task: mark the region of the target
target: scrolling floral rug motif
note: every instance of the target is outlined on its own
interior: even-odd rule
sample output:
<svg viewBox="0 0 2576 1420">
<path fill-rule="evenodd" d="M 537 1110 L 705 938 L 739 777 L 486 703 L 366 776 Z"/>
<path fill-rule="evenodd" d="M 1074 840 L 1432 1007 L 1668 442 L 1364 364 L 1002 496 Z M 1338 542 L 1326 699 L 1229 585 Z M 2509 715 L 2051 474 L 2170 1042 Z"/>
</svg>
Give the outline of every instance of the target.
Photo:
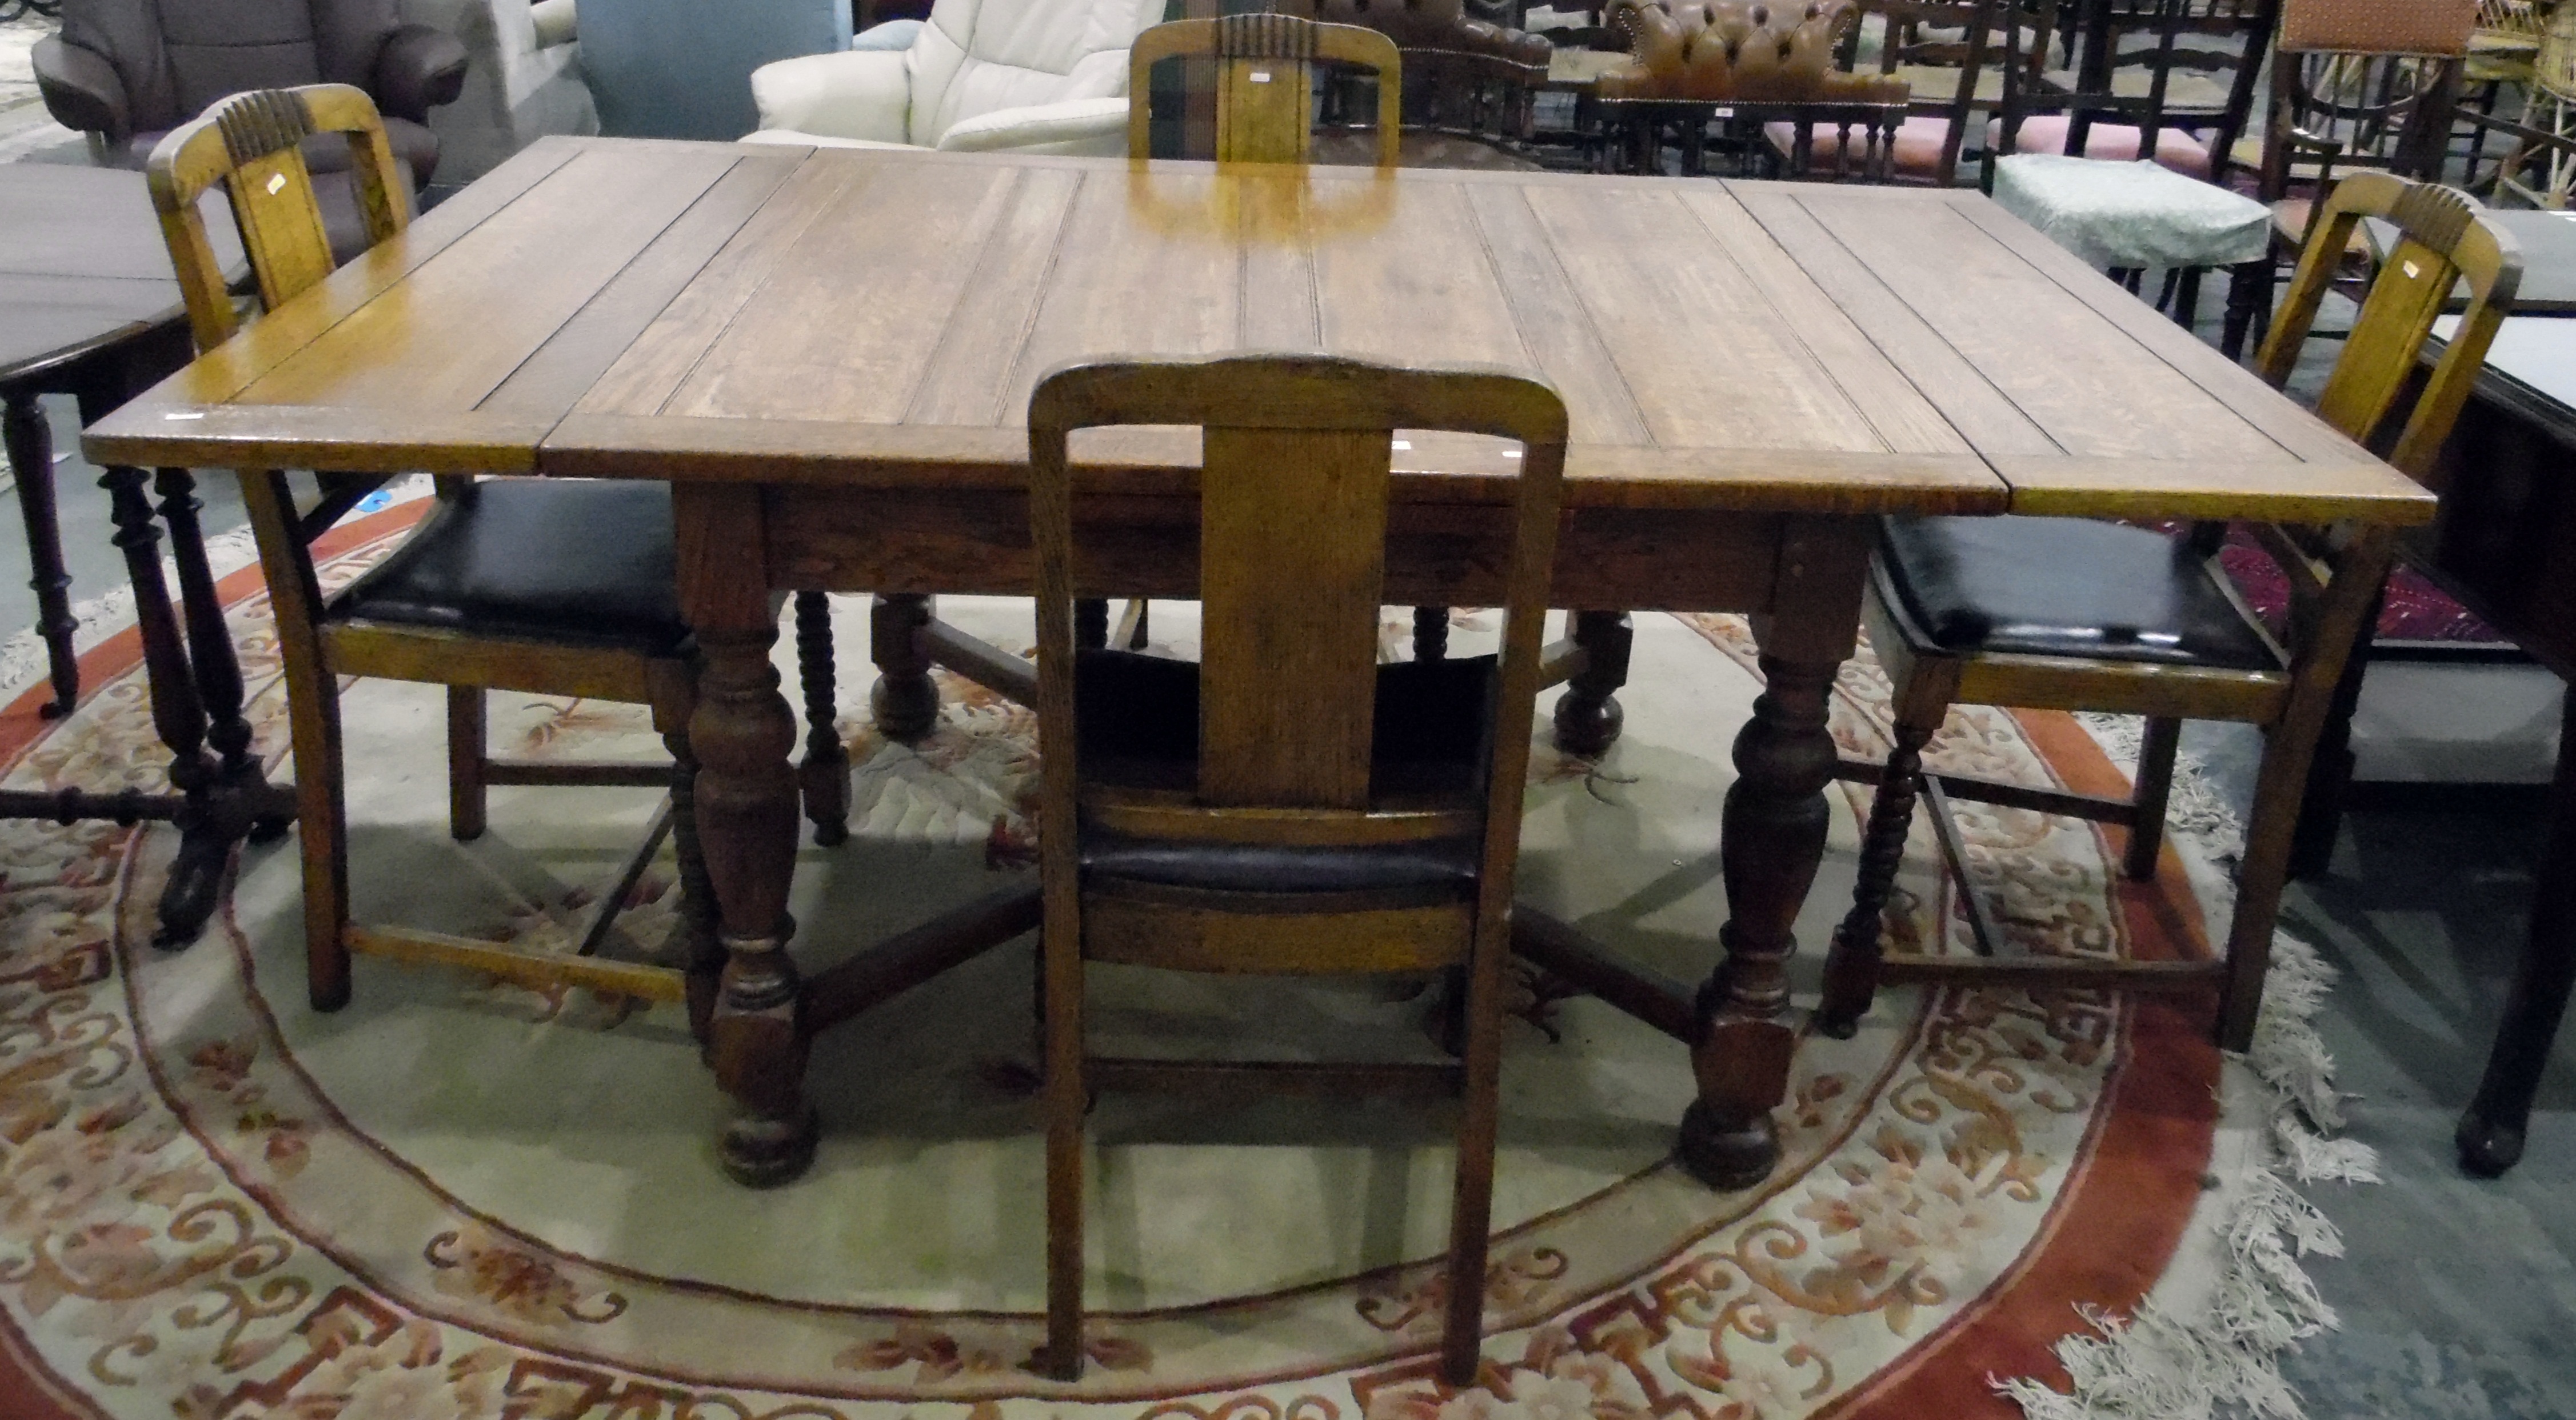
<svg viewBox="0 0 2576 1420">
<path fill-rule="evenodd" d="M 1030 1096 L 1030 944 L 1006 946 L 824 1038 L 811 1066 L 825 1142 L 808 1178 L 767 1194 L 726 1184 L 709 1142 L 724 1112 L 676 1013 L 360 959 L 353 1006 L 325 1017 L 304 1006 L 291 848 L 249 848 L 216 925 L 183 953 L 146 944 L 170 831 L 5 824 L 0 844 L 0 1414 L 147 1417 L 1038 1420 L 1630 1420 L 2010 1414 L 1995 1377 L 2063 1378 L 2049 1350 L 2094 1307 L 2124 1314 L 2191 1258 L 2221 1098 L 2200 1004 L 1891 989 L 1855 1041 L 1802 1041 L 1778 1174 L 1756 1191 L 1712 1194 L 1666 1159 L 1691 1083 L 1682 1049 L 1601 1004 L 1526 978 L 1510 1036 L 1484 1380 L 1454 1393 L 1431 1376 L 1450 1120 L 1419 1106 L 1106 1098 L 1094 1117 L 1091 1367 L 1069 1388 L 1027 1373 L 1042 1285 L 1041 1147 Z M 1706 973 L 1721 912 L 1714 850 L 1730 740 L 1759 686 L 1739 619 L 1641 615 L 1624 740 L 1597 765 L 1541 753 L 1529 789 L 1524 895 L 1681 980 Z M 435 689 L 363 681 L 346 694 L 359 914 L 558 950 L 653 808 L 638 790 L 498 789 L 486 838 L 458 846 L 444 832 L 442 703 Z M 1030 716 L 955 682 L 937 735 L 917 750 L 885 745 L 867 725 L 864 600 L 840 598 L 841 724 L 857 766 L 852 842 L 801 857 L 798 952 L 821 963 L 1029 871 Z M 2007 929 L 2041 951 L 2103 957 L 2204 952 L 2204 908 L 2181 852 L 2146 886 L 2115 878 L 2116 842 L 2084 824 L 1971 809 L 1969 851 Z M 1421 1052 L 1427 998 L 1382 983 L 1289 989 L 1130 980 L 1102 971 L 1102 1031 L 1233 1048 Z M 91 653 L 92 697 L 65 723 L 39 723 L 28 696 L 0 724 L 12 785 L 158 786 L 161 762 L 130 631 Z M 1963 711 L 1936 750 L 1951 767 L 2101 790 L 2117 783 L 2096 744 L 2067 718 Z M 537 757 L 658 753 L 639 711 L 496 697 L 495 747 Z M 283 688 L 254 573 L 228 580 L 261 745 L 284 767 Z M 1837 787 L 1833 847 L 1800 931 L 1803 992 L 1849 887 L 1859 793 Z M 1898 932 L 1961 938 L 1923 839 L 1903 881 Z M 1886 686 L 1865 660 L 1847 674 L 1834 725 L 1848 751 L 1878 748 Z M 641 885 L 620 929 L 648 953 L 669 930 L 667 862 Z M 329 567 L 336 582 L 381 552 L 413 509 L 362 523 Z M 956 601 L 949 613 L 1025 644 L 1026 604 Z M 1156 606 L 1158 633 L 1189 652 L 1187 607 Z M 1461 651 L 1491 629 L 1462 616 Z"/>
</svg>

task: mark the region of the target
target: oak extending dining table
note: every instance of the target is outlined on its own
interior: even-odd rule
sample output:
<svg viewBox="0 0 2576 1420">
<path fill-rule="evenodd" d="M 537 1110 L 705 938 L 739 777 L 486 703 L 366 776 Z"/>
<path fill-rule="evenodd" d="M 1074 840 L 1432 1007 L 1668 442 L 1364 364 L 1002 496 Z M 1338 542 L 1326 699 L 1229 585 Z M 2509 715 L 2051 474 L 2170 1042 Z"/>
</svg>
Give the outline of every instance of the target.
<svg viewBox="0 0 2576 1420">
<path fill-rule="evenodd" d="M 2434 510 L 2421 489 L 1974 192 L 1530 173 L 1343 169 L 547 138 L 89 431 L 85 448 L 105 463 L 668 479 L 675 489 L 681 605 L 700 642 L 697 809 L 728 955 L 711 1036 L 714 1073 L 736 1104 L 720 1156 L 747 1183 L 793 1178 L 810 1161 L 816 1126 L 801 1084 L 812 1034 L 1036 924 L 1036 887 L 1017 886 L 807 977 L 791 957 L 786 904 L 798 827 L 795 727 L 770 660 L 781 593 L 822 589 L 879 595 L 879 670 L 917 683 L 933 658 L 1012 690 L 1026 664 L 898 635 L 934 593 L 1028 593 L 1025 398 L 1045 370 L 1085 358 L 1312 349 L 1402 363 L 1473 362 L 1538 374 L 1563 393 L 1573 426 L 1552 603 L 1579 613 L 1550 662 L 1596 725 L 1613 725 L 1630 610 L 1750 612 L 1767 685 L 1736 737 L 1720 847 L 1727 909 L 1714 971 L 1696 990 L 1620 961 L 1569 925 L 1521 910 L 1515 950 L 1685 1043 L 1698 1082 L 1678 1153 L 1714 1186 L 1758 1183 L 1778 1154 L 1772 1123 L 1798 1033 L 1787 998 L 1793 922 L 1823 857 L 1836 756 L 1825 707 L 1855 629 L 1878 514 L 2023 513 L 2413 524 Z M 1077 437 L 1078 596 L 1193 596 L 1196 433 L 1147 428 Z M 1507 445 L 1415 434 L 1400 440 L 1385 593 L 1395 605 L 1480 605 L 1497 593 Z"/>
</svg>

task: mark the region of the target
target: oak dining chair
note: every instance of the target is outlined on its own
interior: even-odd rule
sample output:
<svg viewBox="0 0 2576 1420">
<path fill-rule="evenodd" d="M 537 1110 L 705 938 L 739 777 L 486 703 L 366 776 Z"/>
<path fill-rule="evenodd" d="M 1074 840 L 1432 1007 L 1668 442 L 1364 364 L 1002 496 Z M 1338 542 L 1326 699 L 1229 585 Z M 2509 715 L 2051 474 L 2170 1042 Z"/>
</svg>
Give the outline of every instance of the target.
<svg viewBox="0 0 2576 1420">
<path fill-rule="evenodd" d="M 238 471 L 275 614 L 291 722 L 304 893 L 308 997 L 316 1010 L 335 1010 L 349 1000 L 352 951 L 456 965 L 534 986 L 575 985 L 629 997 L 686 1003 L 702 1036 L 722 959 L 691 809 L 694 767 L 685 730 L 693 699 L 692 642 L 677 610 L 669 491 L 661 483 L 440 478 L 435 504 L 396 549 L 332 596 L 322 594 L 311 547 L 385 479 L 322 473 L 320 501 L 300 510 L 284 470 Z M 351 920 L 339 680 L 357 675 L 447 686 L 452 834 L 466 840 L 484 831 L 483 792 L 490 783 L 667 787 L 670 800 L 567 956 L 540 956 L 441 934 Z M 268 311 L 322 282 L 337 265 L 300 144 L 314 135 L 344 135 L 370 247 L 398 237 L 410 220 L 409 199 L 373 101 L 353 86 L 325 85 L 237 94 L 165 137 L 152 153 L 147 174 L 199 349 L 212 350 L 233 336 L 241 321 L 209 241 L 197 199 L 222 183 Z M 673 758 L 670 764 L 509 764 L 488 758 L 481 703 L 490 689 L 646 705 Z M 599 956 L 616 912 L 667 831 L 677 839 L 685 961 L 678 969 Z"/>
<path fill-rule="evenodd" d="M 1190 1086 L 1461 1093 L 1441 1373 L 1464 1385 L 1477 1370 L 1495 1148 L 1501 983 L 1563 469 L 1567 414 L 1552 389 L 1517 375 L 1470 369 L 1401 369 L 1324 356 L 1250 356 L 1206 361 L 1074 365 L 1040 381 L 1028 411 L 1032 537 L 1037 556 L 1044 1057 L 1048 1192 L 1048 1334 L 1042 1368 L 1062 1380 L 1077 1377 L 1083 1353 L 1084 1120 L 1092 1090 Z M 1087 962 L 1260 976 L 1463 971 L 1463 1059 L 1429 1064 L 1091 1059 L 1084 1037 Z M 1072 571 L 1077 552 L 1066 441 L 1075 429 L 1134 424 L 1199 426 L 1205 433 L 1199 504 L 1203 655 L 1198 664 L 1076 644 Z M 1501 652 L 1495 656 L 1379 665 L 1377 639 L 1395 429 L 1464 431 L 1519 441 Z"/>
<path fill-rule="evenodd" d="M 1864 608 L 1870 640 L 1894 686 L 1892 748 L 1884 765 L 1845 763 L 1843 777 L 1876 782 L 1852 905 L 1833 939 L 1818 1029 L 1848 1037 L 1884 979 L 2041 987 L 2219 991 L 2216 1037 L 2223 1049 L 2244 1050 L 2252 1037 L 2311 754 L 2348 658 L 2376 606 L 2393 548 L 2386 530 L 2247 528 L 2292 587 L 2286 626 L 2269 627 L 2238 597 L 2216 557 L 2226 524 L 2198 523 L 2187 536 L 2084 519 L 2011 516 L 1887 520 Z M 2317 407 L 2322 419 L 2422 480 L 2476 379 L 2521 278 L 2515 244 L 2456 191 L 2383 173 L 2347 176 L 2323 203 L 2285 304 L 2263 344 L 2257 369 L 2275 387 L 2286 383 L 2357 223 L 2378 217 L 2401 234 L 2366 299 Z M 1969 883 L 1947 801 L 1964 799 L 2124 826 L 2123 871 L 2136 880 L 2155 873 L 2182 719 L 2230 719 L 2260 726 L 2264 745 L 2224 954 L 2207 961 L 2110 961 L 2033 953 L 1995 920 Z M 1958 702 L 2146 716 L 2146 731 L 2131 798 L 2114 800 L 1926 771 L 1923 751 Z M 1973 955 L 1886 955 L 1884 917 L 1918 797 L 1925 801 L 1967 917 Z M 2459 284 L 2469 292 L 2463 321 L 2416 394 L 2417 363 L 2435 320 Z"/>
</svg>

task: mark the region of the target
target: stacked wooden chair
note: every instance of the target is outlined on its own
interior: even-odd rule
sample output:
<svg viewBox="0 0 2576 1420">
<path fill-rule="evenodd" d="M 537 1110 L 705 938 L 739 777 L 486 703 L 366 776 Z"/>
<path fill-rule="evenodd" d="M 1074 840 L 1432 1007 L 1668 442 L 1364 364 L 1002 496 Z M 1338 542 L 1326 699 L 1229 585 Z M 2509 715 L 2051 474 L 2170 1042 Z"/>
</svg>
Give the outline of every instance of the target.
<svg viewBox="0 0 2576 1420">
<path fill-rule="evenodd" d="M 2434 182 L 2442 177 L 2477 12 L 2475 0 L 2425 0 L 2409 5 L 2388 5 L 2369 0 L 2283 0 L 2269 84 L 2269 105 L 2258 176 L 2258 195 L 2271 209 L 2273 228 L 2268 259 L 2242 274 L 2256 282 L 2245 320 L 2252 326 L 2269 320 L 2273 290 L 2282 269 L 2303 260 L 2325 194 L 2332 190 L 2339 174 L 2378 171 Z M 2348 290 L 2357 296 L 2372 264 L 2367 239 L 2357 234 L 2341 257 Z"/>
<path fill-rule="evenodd" d="M 1871 641 L 1894 686 L 1894 743 L 1885 765 L 1845 764 L 1845 777 L 1877 782 L 1852 906 L 1833 940 L 1819 1029 L 1850 1035 L 1882 980 L 2196 991 L 2219 986 L 2216 1038 L 2225 1049 L 2244 1050 L 2252 1035 L 2311 753 L 2343 670 L 2376 605 L 2393 548 L 2386 530 L 2250 528 L 2293 588 L 2287 626 L 2277 635 L 2243 604 L 2214 560 L 2225 525 L 2207 523 L 2181 539 L 2143 528 L 2073 519 L 2013 517 L 1892 519 L 1885 526 L 1865 613 Z M 2097 961 L 2021 952 L 1967 885 L 1946 801 L 1963 798 L 2120 825 L 2128 832 L 2123 868 L 2134 879 L 2154 873 L 2182 719 L 2233 719 L 2262 727 L 2264 749 L 2224 956 L 2212 961 Z M 2324 202 L 2287 300 L 2262 349 L 2257 368 L 2275 386 L 2286 383 L 2356 224 L 2376 217 L 2399 232 L 2323 393 L 2320 416 L 2419 479 L 2425 476 L 2468 395 L 2521 278 L 2512 239 L 2481 219 L 2460 192 L 2380 173 L 2348 176 Z M 1921 756 L 1954 702 L 2145 715 L 2148 721 L 2132 799 L 2103 799 L 1927 772 Z M 1918 797 L 1930 802 L 1940 843 L 1965 901 L 1976 954 L 1883 956 L 1883 918 Z M 2412 404 L 2419 354 L 2455 286 L 2466 283 L 2468 309 Z"/>
<path fill-rule="evenodd" d="M 2249 114 L 2274 16 L 2269 0 L 2089 0 L 2081 7 L 2062 0 L 2037 0 L 2038 34 L 2075 38 L 2081 55 L 2072 83 L 2061 83 L 2011 50 L 2020 30 L 2007 29 L 2001 114 L 1990 128 L 1986 186 L 1999 203 L 2135 290 L 2146 269 L 2169 273 L 2160 300 L 2186 328 L 2195 322 L 2202 273 L 2215 268 L 2242 268 L 2231 292 L 2222 348 L 2236 356 L 2251 325 L 2270 254 L 2271 217 L 2263 204 L 2225 187 L 2231 153 Z M 2181 106 L 2171 101 L 2176 80 L 2224 78 L 2223 98 L 2211 105 Z M 2143 92 L 2129 92 L 2119 81 L 2128 72 L 2144 77 Z"/>
<path fill-rule="evenodd" d="M 569 984 L 646 1000 L 684 1001 L 703 1036 L 723 955 L 714 940 L 713 904 L 690 813 L 695 768 L 686 737 L 694 683 L 691 639 L 676 606 L 672 518 L 668 486 L 653 481 L 471 480 L 467 470 L 441 470 L 435 505 L 400 546 L 348 586 L 325 598 L 310 547 L 385 479 L 322 473 L 317 503 L 298 509 L 285 471 L 247 468 L 239 474 L 275 612 L 293 727 L 310 1001 L 322 1011 L 348 1001 L 352 951 L 448 963 L 533 985 Z M 351 920 L 338 685 L 341 676 L 372 676 L 448 687 L 451 833 L 462 840 L 481 834 L 488 785 L 634 785 L 669 789 L 671 801 L 579 936 L 577 955 L 537 956 L 463 938 Z M 273 310 L 323 281 L 337 265 L 300 144 L 314 135 L 344 135 L 370 246 L 395 238 L 410 221 L 410 198 L 373 101 L 353 86 L 326 85 L 238 94 L 168 135 L 152 153 L 147 175 L 201 351 L 233 337 L 241 321 L 203 224 L 197 199 L 215 184 L 226 186 L 264 308 Z M 484 694 L 495 689 L 646 705 L 673 758 L 670 764 L 508 763 L 491 759 L 485 739 Z M 685 961 L 675 969 L 599 956 L 617 910 L 667 832 L 677 837 Z M 821 665 L 828 693 L 828 639 Z"/>
<path fill-rule="evenodd" d="M 1998 75 L 2005 60 L 2004 29 L 2019 22 L 2011 0 L 1852 0 L 1835 60 L 1836 68 L 1910 86 L 1905 117 L 1885 139 L 1885 154 L 1857 164 L 1841 150 L 1848 138 L 1815 134 L 1803 141 L 1796 125 L 1785 120 L 1765 124 L 1764 137 L 1775 152 L 1795 166 L 1839 171 L 1862 169 L 1879 182 L 1946 187 L 1954 185 L 1979 113 L 1992 107 L 1999 92 Z M 1874 65 L 1863 65 L 1862 46 L 1866 35 L 1878 38 Z"/>
<path fill-rule="evenodd" d="M 1061 1380 L 1079 1375 L 1082 1349 L 1083 1122 L 1092 1090 L 1175 1086 L 1463 1092 L 1440 1369 L 1453 1384 L 1469 1384 L 1477 1367 L 1495 1145 L 1501 980 L 1562 477 L 1567 415 L 1553 390 L 1520 377 L 1479 371 L 1400 370 L 1318 355 L 1069 367 L 1041 380 L 1030 403 L 1031 520 L 1038 575 L 1049 1330 L 1041 1368 Z M 1084 1042 L 1084 964 L 1095 961 L 1234 975 L 1464 972 L 1463 1062 L 1424 1065 L 1089 1059 Z M 1078 645 L 1072 569 L 1077 555 L 1066 439 L 1077 428 L 1194 424 L 1205 431 L 1199 498 L 1203 659 L 1197 664 Z M 1378 665 L 1377 634 L 1390 503 L 1393 432 L 1399 428 L 1469 432 L 1520 441 L 1500 656 Z"/>
</svg>

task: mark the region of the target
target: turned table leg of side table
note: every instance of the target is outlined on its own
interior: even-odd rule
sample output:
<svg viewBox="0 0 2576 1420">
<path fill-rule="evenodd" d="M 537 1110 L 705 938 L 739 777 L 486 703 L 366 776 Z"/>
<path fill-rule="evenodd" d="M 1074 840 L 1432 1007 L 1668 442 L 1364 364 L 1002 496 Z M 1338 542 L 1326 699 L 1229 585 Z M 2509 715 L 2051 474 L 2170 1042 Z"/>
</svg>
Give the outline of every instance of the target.
<svg viewBox="0 0 2576 1420">
<path fill-rule="evenodd" d="M 2527 1126 L 2540 1081 L 2576 982 L 2576 737 L 2576 695 L 2569 696 L 2550 808 L 2550 827 L 2535 874 L 2528 932 L 2480 1087 L 2457 1127 L 2455 1141 L 2464 1171 L 2491 1178 L 2511 1168 L 2523 1154 Z"/>
<path fill-rule="evenodd" d="M 74 645 L 75 623 L 70 612 L 69 579 L 62 551 L 50 433 L 34 393 L 12 389 L 0 405 L 0 434 L 16 478 L 39 612 L 36 629 L 47 648 L 53 699 L 41 711 L 47 719 L 67 714 L 77 703 L 80 674 Z"/>
<path fill-rule="evenodd" d="M 739 1182 L 762 1186 L 790 1181 L 811 1166 L 817 1122 L 802 1089 L 807 1052 L 800 976 L 786 949 L 794 927 L 786 909 L 800 822 L 799 779 L 791 758 L 798 730 L 770 655 L 779 631 L 768 593 L 759 489 L 682 484 L 674 489 L 681 610 L 697 635 L 702 661 L 688 745 L 700 765 L 694 802 L 700 846 L 719 907 L 726 960 L 710 1027 L 710 1052 L 718 1082 L 738 1107 L 718 1144 L 723 1167 Z"/>
<path fill-rule="evenodd" d="M 1823 858 L 1830 816 L 1826 795 L 1838 758 L 1827 725 L 1828 700 L 1836 672 L 1853 650 L 1873 523 L 1865 518 L 1799 520 L 1784 537 L 1771 613 L 1754 621 L 1766 686 L 1733 746 L 1738 777 L 1723 806 L 1720 863 L 1730 916 L 1720 935 L 1724 956 L 1699 993 L 1693 1060 L 1699 1095 L 1682 1121 L 1678 1155 L 1695 1176 L 1717 1188 L 1746 1188 L 1761 1182 L 1778 1162 L 1779 1146 L 1771 1111 L 1785 1098 L 1797 1031 L 1788 1018 L 1787 960 L 1795 950 L 1794 924 Z"/>
<path fill-rule="evenodd" d="M 177 569 L 187 649 L 186 664 L 206 720 L 205 742 L 218 758 L 213 770 L 189 791 L 190 811 L 182 822 L 182 839 L 159 910 L 158 946 L 177 946 L 195 940 L 213 911 L 234 845 L 244 840 L 275 841 L 292 822 L 292 796 L 267 782 L 244 713 L 244 684 L 204 544 L 193 477 L 186 469 L 159 469 L 155 482 Z"/>
</svg>

